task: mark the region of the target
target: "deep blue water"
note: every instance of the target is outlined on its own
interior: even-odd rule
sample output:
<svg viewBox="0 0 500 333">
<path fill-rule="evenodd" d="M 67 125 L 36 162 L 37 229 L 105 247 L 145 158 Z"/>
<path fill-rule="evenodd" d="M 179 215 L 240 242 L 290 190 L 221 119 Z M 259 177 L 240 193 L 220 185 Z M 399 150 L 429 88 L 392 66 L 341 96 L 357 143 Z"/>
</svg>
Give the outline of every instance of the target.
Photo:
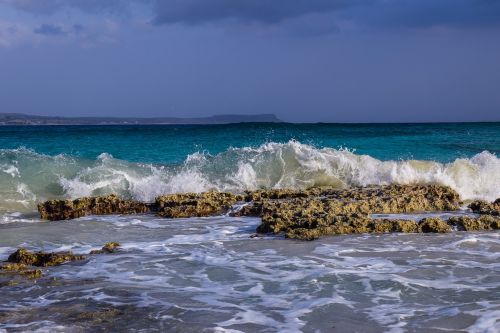
<svg viewBox="0 0 500 333">
<path fill-rule="evenodd" d="M 0 149 L 30 148 L 37 152 L 50 155 L 65 154 L 92 159 L 104 152 L 112 154 L 115 158 L 136 162 L 159 163 L 176 163 L 184 161 L 187 155 L 200 151 L 216 154 L 224 151 L 231 147 L 255 147 L 267 142 L 276 142 L 285 143 L 292 139 L 321 148 L 325 147 L 354 149 L 357 154 L 367 154 L 382 160 L 416 159 L 448 162 L 460 157 L 470 157 L 485 150 L 498 155 L 500 151 L 500 123 L 491 123 L 404 124 L 276 124 L 248 123 L 224 125 L 187 125 L 103 126 L 8 126 L 0 127 Z"/>
</svg>

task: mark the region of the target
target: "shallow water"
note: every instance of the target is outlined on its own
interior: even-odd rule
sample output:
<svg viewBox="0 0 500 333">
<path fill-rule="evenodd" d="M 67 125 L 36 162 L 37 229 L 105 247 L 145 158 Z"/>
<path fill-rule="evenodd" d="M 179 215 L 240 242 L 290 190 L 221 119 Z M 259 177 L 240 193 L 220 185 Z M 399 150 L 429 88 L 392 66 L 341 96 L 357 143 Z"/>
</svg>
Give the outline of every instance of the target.
<svg viewBox="0 0 500 333">
<path fill-rule="evenodd" d="M 499 332 L 500 326 L 500 232 L 433 234 L 390 234 L 333 236 L 310 242 L 291 241 L 280 237 L 251 237 L 260 221 L 254 218 L 215 217 L 172 220 L 140 215 L 123 216 L 87 217 L 71 221 L 30 223 L 14 222 L 0 225 L 0 260 L 20 246 L 50 251 L 71 250 L 77 253 L 86 253 L 110 241 L 122 242 L 122 250 L 117 254 L 89 256 L 85 262 L 67 264 L 46 269 L 45 277 L 39 280 L 0 288 L 0 328 L 10 331 L 67 332 L 99 331 L 248 332 L 351 332 Z"/>
<path fill-rule="evenodd" d="M 438 184 L 450 186 L 465 200 L 482 199 L 492 201 L 500 196 L 500 122 L 455 124 L 242 124 L 206 126 L 68 126 L 0 127 L 0 261 L 21 245 L 34 250 L 88 252 L 110 241 L 118 241 L 124 245 L 118 254 L 88 256 L 87 261 L 46 268 L 44 278 L 0 288 L 0 331 L 75 332 L 111 331 L 236 332 L 451 332 L 500 332 L 500 232 L 483 233 L 350 235 L 323 238 L 313 242 L 297 242 L 278 237 L 252 237 L 259 219 L 222 217 L 177 220 L 159 219 L 148 215 L 91 217 L 59 222 L 40 222 L 35 205 L 42 200 L 114 193 L 126 198 L 149 201 L 160 194 L 214 190 L 238 192 L 261 188 L 301 188 L 326 185 L 336 187 L 394 184 Z M 373 217 L 419 219 L 428 215 L 393 215 Z M 446 219 L 450 213 L 444 212 L 438 215 Z"/>
<path fill-rule="evenodd" d="M 37 202 L 57 198 L 73 198 L 114 193 L 124 197 L 151 202 L 157 195 L 182 192 L 200 192 L 210 190 L 239 192 L 261 188 L 304 188 L 324 185 L 335 187 L 398 184 L 438 184 L 450 186 L 459 193 L 463 200 L 481 199 L 491 201 L 500 197 L 500 158 L 496 157 L 500 150 L 500 123 L 421 124 L 237 124 L 206 126 L 186 126 L 172 125 L 150 126 L 12 126 L 0 127 L 0 213 L 35 212 Z"/>
</svg>

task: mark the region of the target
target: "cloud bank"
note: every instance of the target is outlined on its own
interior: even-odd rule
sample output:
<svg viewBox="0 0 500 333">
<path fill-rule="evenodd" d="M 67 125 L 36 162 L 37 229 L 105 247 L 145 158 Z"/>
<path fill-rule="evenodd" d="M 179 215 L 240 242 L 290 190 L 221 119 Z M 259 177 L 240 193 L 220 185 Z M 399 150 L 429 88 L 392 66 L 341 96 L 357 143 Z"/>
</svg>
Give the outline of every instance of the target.
<svg viewBox="0 0 500 333">
<path fill-rule="evenodd" d="M 65 9 L 76 9 L 89 14 L 110 13 L 120 13 L 130 10 L 132 4 L 139 3 L 150 7 L 154 25 L 181 24 L 192 25 L 231 20 L 247 23 L 278 24 L 283 21 L 313 14 L 329 14 L 333 20 L 348 20 L 362 26 L 381 27 L 404 27 L 413 28 L 439 26 L 452 26 L 456 27 L 500 25 L 500 1 L 496 0 L 285 0 L 127 0 L 0 0 L 0 3 L 22 11 L 38 14 L 52 14 Z"/>
<path fill-rule="evenodd" d="M 116 12 L 122 11 L 128 9 L 131 3 L 132 2 L 141 0 L 0 0 L 0 4 L 4 4 L 23 11 L 38 14 L 53 14 L 64 9 L 77 9 L 87 13 Z"/>
</svg>

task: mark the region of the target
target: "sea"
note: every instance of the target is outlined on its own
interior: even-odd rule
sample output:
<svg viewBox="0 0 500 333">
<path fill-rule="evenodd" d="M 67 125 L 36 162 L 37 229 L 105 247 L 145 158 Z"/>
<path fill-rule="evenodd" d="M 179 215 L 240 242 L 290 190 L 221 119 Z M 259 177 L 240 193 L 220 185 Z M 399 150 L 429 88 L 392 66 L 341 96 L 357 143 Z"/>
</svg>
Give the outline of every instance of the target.
<svg viewBox="0 0 500 333">
<path fill-rule="evenodd" d="M 378 124 L 324 124 L 242 123 L 222 125 L 0 126 L 0 261 L 20 247 L 46 251 L 71 251 L 84 254 L 110 241 L 121 242 L 121 250 L 116 254 L 87 256 L 87 260 L 44 269 L 44 278 L 0 286 L 0 332 L 500 332 L 500 232 L 454 232 L 447 234 L 388 234 L 332 236 L 309 242 L 289 240 L 280 235 L 253 237 L 259 218 L 220 216 L 171 220 L 149 215 L 131 215 L 89 216 L 69 221 L 41 222 L 36 210 L 37 202 L 57 198 L 74 198 L 115 193 L 123 197 L 149 202 L 161 194 L 215 190 L 239 193 L 259 188 L 307 188 L 313 186 L 343 187 L 394 184 L 443 184 L 455 189 L 465 202 L 478 199 L 492 201 L 500 197 L 500 123 Z M 422 212 L 402 217 L 418 219 L 430 214 Z M 462 211 L 445 214 L 468 214 L 465 205 Z"/>
</svg>

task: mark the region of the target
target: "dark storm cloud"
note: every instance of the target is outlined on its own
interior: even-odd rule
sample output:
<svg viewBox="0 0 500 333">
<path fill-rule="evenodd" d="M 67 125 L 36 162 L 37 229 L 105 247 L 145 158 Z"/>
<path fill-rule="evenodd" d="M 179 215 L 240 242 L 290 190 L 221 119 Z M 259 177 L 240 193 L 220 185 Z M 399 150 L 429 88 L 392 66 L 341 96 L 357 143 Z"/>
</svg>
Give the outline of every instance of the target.
<svg viewBox="0 0 500 333">
<path fill-rule="evenodd" d="M 341 14 L 344 17 L 365 25 L 387 27 L 404 27 L 413 28 L 439 26 L 452 26 L 456 27 L 500 25 L 500 1 L 496 0 L 377 0 L 375 1 L 366 1 L 350 8 Z"/>
<path fill-rule="evenodd" d="M 179 23 L 195 24 L 226 19 L 234 19 L 246 21 L 251 21 L 267 23 L 276 23 L 286 19 L 301 16 L 312 13 L 329 12 L 347 6 L 357 1 L 339 0 L 294 0 L 290 1 L 274 0 L 169 0 L 163 1 L 157 0 L 155 6 L 156 17 L 154 21 L 156 24 Z"/>
<path fill-rule="evenodd" d="M 360 26 L 383 27 L 387 28 L 398 27 L 404 27 L 413 28 L 439 26 L 477 26 L 500 25 L 500 0 L 494 0 L 0 0 L 0 4 L 5 4 L 20 10 L 40 14 L 51 14 L 63 9 L 72 8 L 88 13 L 120 13 L 130 10 L 131 3 L 139 3 L 150 5 L 153 12 L 153 23 L 157 25 L 177 23 L 192 25 L 231 19 L 245 23 L 254 22 L 269 24 L 275 24 L 289 19 L 302 17 L 312 14 L 330 15 L 332 21 L 343 20 L 351 21 Z"/>
<path fill-rule="evenodd" d="M 427 27 L 439 25 L 462 26 L 478 26 L 500 24 L 500 1 L 496 0 L 354 0 L 350 1 L 338 0 L 294 0 L 288 1 L 274 0 L 157 0 L 155 4 L 155 16 L 154 23 L 159 24 L 179 23 L 190 24 L 197 24 L 228 19 L 233 19 L 242 21 L 259 22 L 270 24 L 313 13 L 332 13 L 332 19 L 341 19 L 353 21 L 360 25 L 391 27 Z"/>
<path fill-rule="evenodd" d="M 120 12 L 128 9 L 131 2 L 146 2 L 149 0 L 0 0 L 0 4 L 6 4 L 20 10 L 40 14 L 52 14 L 60 10 L 68 8 L 75 8 L 88 13 L 113 12 Z"/>
<path fill-rule="evenodd" d="M 51 24 L 42 24 L 42 25 L 34 29 L 33 32 L 37 34 L 48 36 L 62 36 L 66 35 L 66 32 L 60 26 Z"/>
</svg>

